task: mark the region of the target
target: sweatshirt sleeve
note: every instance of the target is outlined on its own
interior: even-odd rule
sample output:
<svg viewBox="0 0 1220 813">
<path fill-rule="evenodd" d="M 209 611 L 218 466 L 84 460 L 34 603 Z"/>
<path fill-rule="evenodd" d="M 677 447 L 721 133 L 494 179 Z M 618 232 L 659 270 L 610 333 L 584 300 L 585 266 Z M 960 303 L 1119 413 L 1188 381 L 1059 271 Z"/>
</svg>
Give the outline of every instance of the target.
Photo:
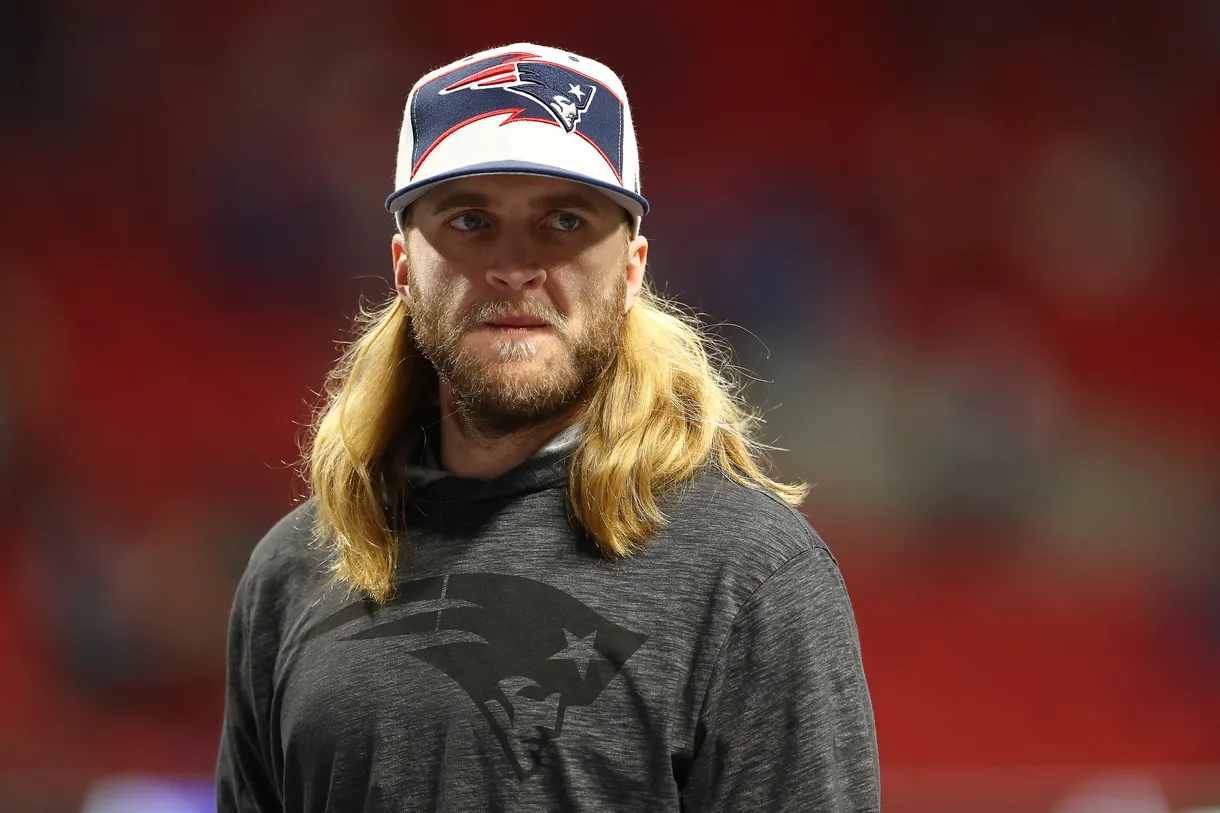
<svg viewBox="0 0 1220 813">
<path fill-rule="evenodd" d="M 251 594 L 252 573 L 248 571 L 237 591 L 229 623 L 226 674 L 226 696 L 215 782 L 218 813 L 281 813 L 282 809 L 270 762 L 269 716 L 271 673 L 277 643 L 257 631 L 254 624 Z"/>
<path fill-rule="evenodd" d="M 694 812 L 755 810 L 830 813 L 876 813 L 879 809 L 879 773 L 874 719 L 862 665 L 855 620 L 837 563 L 823 547 L 817 547 L 798 553 L 764 582 L 740 611 L 711 676 L 696 734 L 695 751 L 683 792 L 683 809 Z"/>
</svg>

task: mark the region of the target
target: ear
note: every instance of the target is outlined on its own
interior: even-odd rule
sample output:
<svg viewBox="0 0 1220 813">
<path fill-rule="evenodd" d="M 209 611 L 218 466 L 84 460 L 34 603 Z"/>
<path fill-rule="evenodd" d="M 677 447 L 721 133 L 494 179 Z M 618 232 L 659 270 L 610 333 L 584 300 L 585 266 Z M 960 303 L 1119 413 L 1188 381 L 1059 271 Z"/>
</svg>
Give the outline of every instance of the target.
<svg viewBox="0 0 1220 813">
<path fill-rule="evenodd" d="M 647 238 L 637 234 L 628 245 L 627 258 L 625 269 L 627 283 L 623 314 L 630 311 L 638 299 L 642 289 L 646 267 L 648 244 Z"/>
<path fill-rule="evenodd" d="M 392 240 L 392 249 L 394 273 L 394 282 L 399 298 L 410 305 L 409 276 L 409 265 L 404 234 L 396 233 Z"/>
</svg>

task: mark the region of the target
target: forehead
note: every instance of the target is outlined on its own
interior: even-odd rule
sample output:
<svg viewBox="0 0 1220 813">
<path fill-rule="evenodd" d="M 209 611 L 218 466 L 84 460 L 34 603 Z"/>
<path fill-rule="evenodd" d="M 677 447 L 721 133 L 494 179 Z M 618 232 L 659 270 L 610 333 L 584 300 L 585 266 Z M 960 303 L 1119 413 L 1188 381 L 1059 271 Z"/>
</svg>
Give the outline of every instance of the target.
<svg viewBox="0 0 1220 813">
<path fill-rule="evenodd" d="M 617 217 L 618 205 L 588 185 L 564 179 L 530 175 L 499 174 L 461 178 L 445 182 L 429 190 L 412 205 L 425 214 L 447 207 L 451 204 L 492 208 L 523 208 L 540 209 L 563 208 L 581 208 L 610 217 Z"/>
</svg>

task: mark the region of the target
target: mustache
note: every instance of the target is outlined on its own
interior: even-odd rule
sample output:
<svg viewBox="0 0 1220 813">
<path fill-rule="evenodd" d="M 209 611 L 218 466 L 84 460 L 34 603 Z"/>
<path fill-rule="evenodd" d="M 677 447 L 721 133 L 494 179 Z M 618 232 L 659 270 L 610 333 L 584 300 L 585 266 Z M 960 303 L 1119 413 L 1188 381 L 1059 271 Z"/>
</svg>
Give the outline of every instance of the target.
<svg viewBox="0 0 1220 813">
<path fill-rule="evenodd" d="M 561 333 L 567 333 L 567 320 L 558 310 L 546 303 L 533 300 L 514 301 L 500 300 L 476 305 L 463 317 L 461 326 L 463 330 L 492 320 L 513 315 L 522 315 L 545 322 Z"/>
</svg>

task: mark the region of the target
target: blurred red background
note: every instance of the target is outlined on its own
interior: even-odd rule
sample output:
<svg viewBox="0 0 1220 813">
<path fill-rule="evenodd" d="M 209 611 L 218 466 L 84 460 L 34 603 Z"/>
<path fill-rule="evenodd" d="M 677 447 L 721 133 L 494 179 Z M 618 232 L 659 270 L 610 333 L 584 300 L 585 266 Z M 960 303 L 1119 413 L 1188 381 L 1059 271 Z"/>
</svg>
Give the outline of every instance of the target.
<svg viewBox="0 0 1220 813">
<path fill-rule="evenodd" d="M 385 212 L 404 97 L 419 74 L 469 52 L 522 39 L 557 45 L 603 60 L 623 76 L 636 115 L 655 285 L 707 315 L 746 371 L 781 473 L 817 484 L 804 510 L 840 559 L 854 601 L 877 718 L 887 812 L 961 811 L 1166 813 L 1220 803 L 1220 230 L 1220 5 L 1204 0 L 1159 3 L 960 0 L 768 3 L 765 11 L 723 1 L 597 7 L 556 2 L 460 4 L 259 0 L 255 2 L 3 0 L 0 12 L 0 609 L 0 810 L 79 811 L 97 781 L 116 776 L 209 777 L 220 721 L 225 623 L 234 585 L 252 545 L 304 490 L 293 469 L 302 428 L 358 302 L 389 295 L 391 221 Z"/>
</svg>

